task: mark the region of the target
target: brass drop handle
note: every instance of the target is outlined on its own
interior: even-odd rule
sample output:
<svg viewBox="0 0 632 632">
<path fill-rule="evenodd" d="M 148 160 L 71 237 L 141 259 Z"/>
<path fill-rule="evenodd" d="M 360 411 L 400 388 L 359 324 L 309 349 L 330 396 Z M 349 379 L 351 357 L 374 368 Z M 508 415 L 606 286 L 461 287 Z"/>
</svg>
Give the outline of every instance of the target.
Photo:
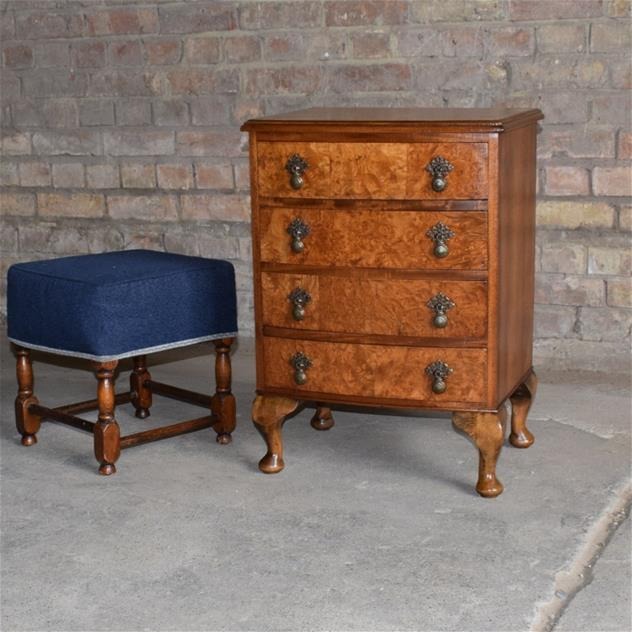
<svg viewBox="0 0 632 632">
<path fill-rule="evenodd" d="M 433 362 L 426 367 L 425 372 L 432 378 L 432 391 L 436 394 L 441 394 L 445 392 L 447 388 L 446 378 L 453 372 L 453 369 L 449 367 L 446 363 L 437 360 Z"/>
<path fill-rule="evenodd" d="M 312 366 L 312 361 L 304 353 L 299 351 L 291 356 L 290 363 L 294 370 L 294 380 L 297 385 L 304 385 L 307 381 L 307 375 L 306 371 Z"/>
<path fill-rule="evenodd" d="M 304 288 L 296 287 L 288 296 L 289 301 L 292 303 L 292 315 L 295 321 L 299 321 L 303 320 L 305 316 L 305 307 L 311 300 L 311 296 Z"/>
<path fill-rule="evenodd" d="M 304 172 L 309 166 L 306 160 L 296 153 L 290 156 L 285 166 L 286 171 L 290 174 L 290 185 L 293 189 L 297 190 L 301 189 L 304 183 L 303 176 Z"/>
<path fill-rule="evenodd" d="M 432 297 L 426 304 L 435 314 L 432 322 L 435 328 L 445 328 L 448 324 L 448 317 L 446 312 L 456 306 L 455 303 L 447 296 L 440 292 Z"/>
<path fill-rule="evenodd" d="M 435 192 L 442 192 L 447 186 L 447 175 L 455 168 L 446 158 L 439 156 L 435 156 L 425 168 L 432 178 L 431 184 L 432 188 Z"/>
<path fill-rule="evenodd" d="M 427 236 L 434 241 L 434 246 L 433 253 L 436 258 L 445 258 L 449 253 L 449 248 L 446 242 L 453 237 L 455 234 L 449 227 L 441 222 L 440 221 L 426 232 L 426 236 Z"/>
<path fill-rule="evenodd" d="M 291 246 L 292 252 L 299 253 L 303 252 L 305 246 L 302 240 L 310 234 L 310 227 L 299 218 L 294 218 L 287 228 L 288 233 L 292 237 Z"/>
</svg>

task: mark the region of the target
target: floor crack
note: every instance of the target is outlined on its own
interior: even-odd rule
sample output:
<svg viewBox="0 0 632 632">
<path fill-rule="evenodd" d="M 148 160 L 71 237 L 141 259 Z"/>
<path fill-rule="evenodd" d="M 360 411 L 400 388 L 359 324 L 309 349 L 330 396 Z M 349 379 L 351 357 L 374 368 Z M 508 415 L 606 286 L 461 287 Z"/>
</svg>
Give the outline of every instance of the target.
<svg viewBox="0 0 632 632">
<path fill-rule="evenodd" d="M 604 552 L 605 548 L 621 524 L 629 517 L 632 504 L 632 482 L 628 481 L 616 491 L 613 500 L 589 530 L 584 541 L 568 567 L 556 574 L 553 589 L 553 594 L 550 600 L 537 604 L 535 617 L 530 628 L 531 632 L 552 632 L 560 618 L 575 596 L 593 580 L 593 567 Z"/>
</svg>

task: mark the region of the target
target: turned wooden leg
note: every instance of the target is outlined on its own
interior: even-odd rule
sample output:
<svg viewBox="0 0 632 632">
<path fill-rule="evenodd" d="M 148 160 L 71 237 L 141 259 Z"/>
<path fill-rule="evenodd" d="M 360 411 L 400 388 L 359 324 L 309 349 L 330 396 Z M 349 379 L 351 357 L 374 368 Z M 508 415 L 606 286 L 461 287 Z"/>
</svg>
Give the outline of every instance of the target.
<svg viewBox="0 0 632 632">
<path fill-rule="evenodd" d="M 18 386 L 18 393 L 15 402 L 15 413 L 17 430 L 21 435 L 21 443 L 25 446 L 29 446 L 34 445 L 37 441 L 36 434 L 41 426 L 41 417 L 33 414 L 29 410 L 29 406 L 33 404 L 38 404 L 38 400 L 33 394 L 33 384 L 34 382 L 30 351 L 24 348 L 18 347 L 16 350 L 17 360 L 16 371 Z"/>
<path fill-rule="evenodd" d="M 152 404 L 152 395 L 150 387 L 145 384 L 151 380 L 151 376 L 147 368 L 145 355 L 141 355 L 133 358 L 133 371 L 130 376 L 130 382 L 131 402 L 135 408 L 135 415 L 137 418 L 144 419 L 150 416 L 150 408 Z"/>
<path fill-rule="evenodd" d="M 330 408 L 319 405 L 315 413 L 310 422 L 312 427 L 317 430 L 323 431 L 328 430 L 334 426 L 335 422 Z"/>
<path fill-rule="evenodd" d="M 482 497 L 495 497 L 501 494 L 504 487 L 496 477 L 496 464 L 503 444 L 506 418 L 505 407 L 503 405 L 497 413 L 483 412 L 453 412 L 453 424 L 471 438 L 479 451 L 479 472 L 476 490 Z"/>
<path fill-rule="evenodd" d="M 95 363 L 95 370 L 98 383 L 97 389 L 98 409 L 98 420 L 94 428 L 94 448 L 95 456 L 100 465 L 99 473 L 103 475 L 110 475 L 116 472 L 115 464 L 120 454 L 120 430 L 114 415 L 115 406 L 114 371 L 118 363 L 116 360 L 111 362 Z"/>
<path fill-rule="evenodd" d="M 513 446 L 520 448 L 527 448 L 533 444 L 534 440 L 534 436 L 526 426 L 527 416 L 536 394 L 538 381 L 536 374 L 532 370 L 529 376 L 518 387 L 510 397 L 512 408 L 510 442 Z"/>
<path fill-rule="evenodd" d="M 228 444 L 232 441 L 231 434 L 236 425 L 236 405 L 235 398 L 231 391 L 231 371 L 230 348 L 234 338 L 216 339 L 214 343 L 216 353 L 215 370 L 216 390 L 211 399 L 211 411 L 219 420 L 212 426 L 217 434 L 216 441 L 221 444 Z"/>
<path fill-rule="evenodd" d="M 253 422 L 264 438 L 267 446 L 267 454 L 259 461 L 259 469 L 263 472 L 269 474 L 280 472 L 284 468 L 283 453 L 283 443 L 281 429 L 286 416 L 295 410 L 299 404 L 297 400 L 281 397 L 264 395 L 256 397 L 253 404 L 252 413 Z"/>
</svg>

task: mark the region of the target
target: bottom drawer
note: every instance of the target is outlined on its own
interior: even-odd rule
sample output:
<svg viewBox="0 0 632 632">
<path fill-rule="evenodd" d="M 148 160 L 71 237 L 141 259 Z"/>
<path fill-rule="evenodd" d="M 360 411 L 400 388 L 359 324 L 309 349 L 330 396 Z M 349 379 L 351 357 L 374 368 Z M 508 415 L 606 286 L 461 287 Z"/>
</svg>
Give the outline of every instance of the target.
<svg viewBox="0 0 632 632">
<path fill-rule="evenodd" d="M 413 347 L 337 343 L 263 337 L 264 369 L 264 388 L 287 392 L 340 396 L 378 400 L 398 400 L 398 405 L 402 405 L 402 400 L 430 407 L 440 407 L 452 403 L 479 404 L 485 402 L 487 354 L 486 349 Z M 453 370 L 445 379 L 445 391 L 440 393 L 433 392 L 433 376 L 426 374 L 426 367 L 437 361 L 445 363 Z M 309 358 L 310 367 L 304 370 L 305 383 L 297 384 L 297 372 L 291 360 L 298 352 Z"/>
</svg>

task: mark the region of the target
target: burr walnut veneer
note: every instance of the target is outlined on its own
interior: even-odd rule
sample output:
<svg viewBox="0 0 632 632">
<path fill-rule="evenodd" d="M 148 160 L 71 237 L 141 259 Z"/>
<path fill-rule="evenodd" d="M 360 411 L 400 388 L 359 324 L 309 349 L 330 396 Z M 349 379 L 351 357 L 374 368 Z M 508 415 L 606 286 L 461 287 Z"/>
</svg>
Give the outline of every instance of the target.
<svg viewBox="0 0 632 632">
<path fill-rule="evenodd" d="M 538 110 L 474 109 L 313 109 L 248 121 L 242 128 L 250 133 L 250 145 L 257 360 L 257 393 L 252 416 L 269 448 L 259 467 L 268 474 L 284 467 L 281 429 L 285 418 L 305 402 L 318 405 L 312 424 L 317 430 L 333 427 L 330 405 L 349 403 L 374 407 L 434 409 L 453 412 L 453 423 L 472 439 L 481 454 L 477 490 L 482 496 L 495 497 L 504 489 L 494 473 L 504 437 L 506 400 L 512 403 L 510 443 L 527 448 L 534 440 L 524 423 L 538 383 L 532 369 L 535 156 Z"/>
</svg>

